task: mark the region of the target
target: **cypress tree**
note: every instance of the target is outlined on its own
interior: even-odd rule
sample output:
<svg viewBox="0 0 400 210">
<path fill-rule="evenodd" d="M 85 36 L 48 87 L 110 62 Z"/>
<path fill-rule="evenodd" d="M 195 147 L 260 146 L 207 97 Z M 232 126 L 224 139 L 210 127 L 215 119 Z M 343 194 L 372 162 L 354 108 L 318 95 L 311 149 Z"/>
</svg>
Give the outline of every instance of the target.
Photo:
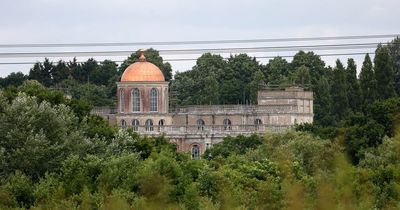
<svg viewBox="0 0 400 210">
<path fill-rule="evenodd" d="M 362 105 L 364 108 L 369 104 L 373 103 L 376 99 L 376 83 L 372 62 L 370 58 L 369 54 L 366 54 L 361 71 L 359 77 L 360 85 L 362 100 Z"/>
<path fill-rule="evenodd" d="M 314 103 L 315 123 L 319 125 L 326 126 L 332 125 L 334 121 L 334 119 L 331 113 L 332 109 L 332 100 L 330 92 L 331 88 L 328 82 L 328 80 L 324 75 L 318 82 L 314 91 L 315 97 Z"/>
<path fill-rule="evenodd" d="M 351 57 L 347 62 L 346 77 L 348 88 L 348 94 L 349 106 L 352 111 L 357 112 L 355 111 L 360 111 L 361 99 L 361 94 L 360 89 L 359 82 L 357 79 L 357 67 L 354 60 Z"/>
<path fill-rule="evenodd" d="M 375 52 L 374 64 L 376 83 L 377 81 L 377 97 L 380 99 L 387 99 L 395 96 L 394 81 L 394 77 L 393 64 L 390 53 L 388 47 L 380 45 L 379 44 Z"/>
<path fill-rule="evenodd" d="M 37 80 L 38 81 L 43 85 L 47 87 L 50 87 L 52 84 L 52 79 L 51 74 L 52 70 L 54 67 L 52 62 L 50 62 L 48 58 L 45 58 L 45 60 L 43 63 L 43 64 L 39 62 L 35 63 L 34 67 L 30 70 L 29 75 L 29 79 Z"/>
<path fill-rule="evenodd" d="M 400 95 L 400 37 L 396 37 L 396 38 L 389 43 L 388 42 L 388 47 L 391 53 L 391 56 L 393 60 L 393 64 L 395 79 L 395 89 L 397 94 Z"/>
<path fill-rule="evenodd" d="M 335 116 L 336 120 L 338 121 L 342 120 L 347 113 L 348 111 L 348 98 L 346 80 L 346 74 L 343 64 L 338 60 L 336 61 L 336 66 L 334 69 L 333 74 L 333 78 L 331 92 L 333 102 L 332 107 L 332 112 Z"/>
</svg>

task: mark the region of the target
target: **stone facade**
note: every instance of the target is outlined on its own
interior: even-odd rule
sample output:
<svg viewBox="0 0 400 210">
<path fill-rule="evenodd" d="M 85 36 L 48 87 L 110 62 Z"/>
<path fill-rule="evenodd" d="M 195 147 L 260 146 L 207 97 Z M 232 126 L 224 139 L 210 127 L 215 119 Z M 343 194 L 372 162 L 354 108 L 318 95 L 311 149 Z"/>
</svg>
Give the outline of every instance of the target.
<svg viewBox="0 0 400 210">
<path fill-rule="evenodd" d="M 224 137 L 229 136 L 260 134 L 268 132 L 278 132 L 286 130 L 297 124 L 313 122 L 313 93 L 298 87 L 292 87 L 284 89 L 266 89 L 258 92 L 258 105 L 221 105 L 177 107 L 169 110 L 169 96 L 168 85 L 161 70 L 151 62 L 147 62 L 143 51 L 138 61 L 127 67 L 121 77 L 121 82 L 117 82 L 117 107 L 114 109 L 97 107 L 91 112 L 105 117 L 110 123 L 115 124 L 124 129 L 131 128 L 136 132 L 143 135 L 164 135 L 177 144 L 179 151 L 190 151 L 193 158 L 197 158 L 208 148 L 222 141 Z"/>
<path fill-rule="evenodd" d="M 118 98 L 116 114 L 107 114 L 98 109 L 94 109 L 93 112 L 104 116 L 112 123 L 115 123 L 122 128 L 132 128 L 134 131 L 144 135 L 164 135 L 171 139 L 172 142 L 176 143 L 180 151 L 191 151 L 194 158 L 203 153 L 209 147 L 222 141 L 223 137 L 230 136 L 258 134 L 262 134 L 268 132 L 280 132 L 288 129 L 297 124 L 313 122 L 313 93 L 310 91 L 305 91 L 299 87 L 292 87 L 284 89 L 269 89 L 258 91 L 258 105 L 214 105 L 188 106 L 169 109 L 168 82 L 121 82 L 117 84 L 118 88 Z M 151 102 L 151 91 L 155 89 L 158 97 Z M 157 101 L 157 111 L 151 111 L 150 104 L 154 105 L 154 101 Z M 132 106 L 140 100 L 140 109 L 135 111 Z M 133 98 L 133 92 L 136 88 L 139 92 L 140 98 Z"/>
</svg>

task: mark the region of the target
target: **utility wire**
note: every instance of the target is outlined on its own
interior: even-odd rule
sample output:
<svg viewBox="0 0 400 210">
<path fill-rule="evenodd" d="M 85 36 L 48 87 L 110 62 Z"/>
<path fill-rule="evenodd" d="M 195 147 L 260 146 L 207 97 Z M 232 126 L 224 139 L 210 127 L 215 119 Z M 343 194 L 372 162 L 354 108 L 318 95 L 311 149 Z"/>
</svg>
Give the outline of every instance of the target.
<svg viewBox="0 0 400 210">
<path fill-rule="evenodd" d="M 315 37 L 303 37 L 281 38 L 275 38 L 253 39 L 213 40 L 182 41 L 174 41 L 152 42 L 124 42 L 94 43 L 49 43 L 27 44 L 0 44 L 0 48 L 33 48 L 56 47 L 87 47 L 110 46 L 145 46 L 168 45 L 190 45 L 213 44 L 230 44 L 253 43 L 280 42 L 287 42 L 310 41 L 316 41 L 339 40 L 345 40 L 368 39 L 387 38 L 391 38 L 398 37 L 400 34 L 382 34 L 378 35 L 365 35 L 343 36 L 337 36 Z"/>
<path fill-rule="evenodd" d="M 163 55 L 188 54 L 218 53 L 234 53 L 257 52 L 275 52 L 294 51 L 305 50 L 303 51 L 322 50 L 341 50 L 362 49 L 366 49 L 375 48 L 380 43 L 348 43 L 346 44 L 333 44 L 311 45 L 303 45 L 281 46 L 258 47 L 226 48 L 213 48 L 191 49 L 170 49 L 158 50 L 159 53 Z M 119 51 L 80 51 L 58 52 L 26 52 L 0 53 L 0 58 L 8 58 L 31 57 L 60 57 L 83 56 L 124 56 L 128 54 L 135 53 L 132 51 L 121 50 Z"/>
<path fill-rule="evenodd" d="M 321 57 L 338 56 L 342 56 L 359 55 L 372 54 L 376 54 L 373 52 L 358 52 L 354 53 L 342 53 L 322 54 L 317 55 Z M 17 65 L 30 64 L 30 65 L 38 63 L 44 63 L 42 62 L 0 62 L 0 65 Z M 292 58 L 295 56 L 293 55 L 279 55 L 275 56 L 257 56 L 253 58 L 262 59 L 272 59 L 276 57 L 288 58 Z M 175 59 L 163 59 L 163 61 L 167 62 L 186 61 L 195 61 L 198 59 L 196 58 L 179 58 Z M 118 60 L 113 62 L 120 63 L 125 62 L 123 61 Z M 84 63 L 87 61 L 77 61 L 77 63 Z M 228 58 L 222 58 L 225 60 L 230 59 Z M 96 61 L 99 63 L 101 63 L 101 61 Z"/>
</svg>

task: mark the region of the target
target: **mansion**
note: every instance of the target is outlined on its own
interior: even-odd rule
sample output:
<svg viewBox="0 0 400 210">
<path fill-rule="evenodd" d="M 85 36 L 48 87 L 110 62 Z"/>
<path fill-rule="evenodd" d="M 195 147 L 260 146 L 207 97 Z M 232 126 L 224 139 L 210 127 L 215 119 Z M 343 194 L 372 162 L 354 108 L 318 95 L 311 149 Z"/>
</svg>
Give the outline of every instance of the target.
<svg viewBox="0 0 400 210">
<path fill-rule="evenodd" d="M 197 158 L 208 148 L 222 141 L 223 137 L 230 136 L 258 134 L 269 132 L 280 132 L 288 129 L 297 124 L 313 122 L 313 93 L 297 86 L 284 89 L 272 90 L 262 90 L 258 92 L 258 105 L 197 105 L 180 107 L 169 109 L 169 82 L 165 81 L 162 71 L 155 65 L 147 61 L 142 51 L 139 61 L 132 64 L 122 74 L 121 81 L 117 83 L 117 109 L 113 112 L 98 108 L 91 111 L 107 118 L 110 123 L 116 124 L 122 128 L 130 128 L 134 131 L 144 135 L 164 135 L 177 145 L 179 151 L 190 151 L 193 158 Z"/>
</svg>

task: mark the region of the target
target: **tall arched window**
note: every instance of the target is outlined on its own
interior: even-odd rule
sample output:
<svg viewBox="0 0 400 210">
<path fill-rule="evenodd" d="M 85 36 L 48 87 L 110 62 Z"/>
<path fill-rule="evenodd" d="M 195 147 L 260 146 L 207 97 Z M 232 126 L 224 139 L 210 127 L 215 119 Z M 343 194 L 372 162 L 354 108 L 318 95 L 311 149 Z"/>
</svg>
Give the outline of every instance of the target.
<svg viewBox="0 0 400 210">
<path fill-rule="evenodd" d="M 200 147 L 197 145 L 193 145 L 192 148 L 192 152 L 191 150 L 192 154 L 192 159 L 199 159 L 200 155 Z"/>
<path fill-rule="evenodd" d="M 261 119 L 256 119 L 255 122 L 255 129 L 258 130 L 260 125 L 262 125 L 262 123 Z"/>
<path fill-rule="evenodd" d="M 148 121 L 147 119 L 145 123 L 146 131 L 153 131 L 153 121 L 151 119 L 148 119 Z"/>
<path fill-rule="evenodd" d="M 223 123 L 224 125 L 224 130 L 231 130 L 232 129 L 231 126 L 232 124 L 230 120 L 228 119 L 224 119 Z"/>
<path fill-rule="evenodd" d="M 163 128 L 165 124 L 165 120 L 164 119 L 160 119 L 162 120 L 159 120 L 158 125 L 159 125 L 158 129 L 160 132 Z"/>
<path fill-rule="evenodd" d="M 133 131 L 138 131 L 139 125 L 139 121 L 137 119 L 133 119 L 135 120 L 132 120 L 132 127 Z"/>
<path fill-rule="evenodd" d="M 140 92 L 138 88 L 136 88 L 132 90 L 132 111 L 135 112 L 140 112 Z"/>
<path fill-rule="evenodd" d="M 125 99 L 124 94 L 124 90 L 122 89 L 120 89 L 119 105 L 120 107 L 119 106 L 120 110 L 120 113 L 123 113 L 124 111 L 124 101 L 125 103 L 124 97 Z"/>
<path fill-rule="evenodd" d="M 204 126 L 205 124 L 204 120 L 200 119 L 198 119 L 197 122 L 198 130 L 204 130 Z"/>
<path fill-rule="evenodd" d="M 125 120 L 121 120 L 121 127 L 125 129 L 127 126 L 127 124 Z"/>
<path fill-rule="evenodd" d="M 150 111 L 156 112 L 157 110 L 158 112 L 158 93 L 157 89 L 153 88 L 152 88 L 150 92 Z"/>
</svg>

